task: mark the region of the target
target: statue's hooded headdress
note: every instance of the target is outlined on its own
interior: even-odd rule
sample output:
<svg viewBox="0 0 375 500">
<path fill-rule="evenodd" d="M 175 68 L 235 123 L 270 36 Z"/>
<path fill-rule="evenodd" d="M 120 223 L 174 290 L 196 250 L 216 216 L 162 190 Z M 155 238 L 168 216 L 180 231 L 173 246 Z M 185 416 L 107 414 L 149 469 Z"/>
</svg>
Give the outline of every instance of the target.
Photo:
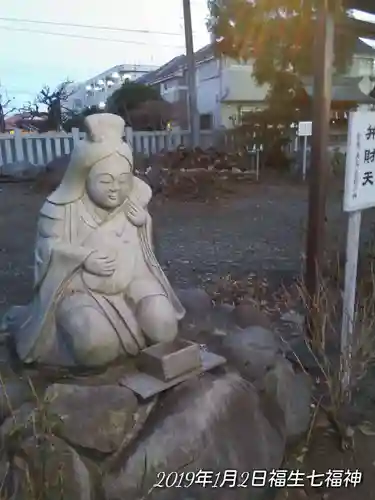
<svg viewBox="0 0 375 500">
<path fill-rule="evenodd" d="M 93 166 L 100 161 L 116 153 L 124 159 L 129 164 L 129 172 L 132 172 L 133 166 L 133 155 L 132 150 L 128 144 L 123 141 L 125 123 L 123 119 L 119 116 L 107 113 L 91 115 L 85 118 L 84 124 L 86 133 L 85 139 L 76 144 L 72 153 L 68 167 L 60 185 L 47 199 L 52 203 L 58 205 L 64 205 L 75 201 L 79 199 L 84 195 L 85 189 L 85 184 L 90 171 Z"/>
</svg>

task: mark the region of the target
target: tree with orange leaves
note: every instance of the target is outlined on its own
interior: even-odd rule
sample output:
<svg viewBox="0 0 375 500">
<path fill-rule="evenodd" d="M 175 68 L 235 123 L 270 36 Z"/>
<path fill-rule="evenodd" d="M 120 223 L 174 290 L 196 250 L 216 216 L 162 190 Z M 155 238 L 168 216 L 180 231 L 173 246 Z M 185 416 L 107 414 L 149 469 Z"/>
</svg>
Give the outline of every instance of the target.
<svg viewBox="0 0 375 500">
<path fill-rule="evenodd" d="M 303 88 L 301 79 L 313 74 L 313 55 L 316 9 L 319 0 L 208 0 L 210 14 L 208 22 L 208 29 L 215 36 L 217 53 L 232 59 L 245 61 L 253 60 L 253 75 L 258 85 L 269 84 L 269 89 L 267 99 L 270 110 L 284 114 L 287 105 L 293 111 L 296 96 L 300 96 Z M 335 39 L 335 68 L 338 73 L 342 73 L 350 63 L 355 45 L 355 36 L 337 31 Z M 346 10 L 340 0 L 331 0 L 336 21 L 340 22 L 351 14 Z"/>
</svg>

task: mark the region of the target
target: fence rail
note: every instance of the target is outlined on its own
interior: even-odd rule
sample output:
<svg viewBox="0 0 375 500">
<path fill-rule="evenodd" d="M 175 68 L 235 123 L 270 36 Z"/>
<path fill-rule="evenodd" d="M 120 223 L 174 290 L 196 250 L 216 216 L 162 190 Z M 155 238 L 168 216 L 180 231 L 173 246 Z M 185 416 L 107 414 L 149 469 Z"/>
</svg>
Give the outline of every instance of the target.
<svg viewBox="0 0 375 500">
<path fill-rule="evenodd" d="M 5 165 L 21 162 L 26 162 L 41 167 L 46 165 L 55 158 L 70 154 L 75 144 L 84 138 L 86 134 L 74 128 L 71 133 L 60 132 L 36 133 L 23 134 L 20 130 L 15 130 L 13 134 L 0 134 L 0 169 Z M 170 131 L 134 131 L 128 126 L 125 130 L 125 136 L 128 143 L 132 145 L 133 150 L 136 155 L 140 154 L 147 157 L 165 151 L 174 151 L 181 145 L 189 147 L 190 139 L 189 131 L 174 130 Z M 209 131 L 200 132 L 200 148 L 206 149 L 212 146 L 219 146 L 220 150 L 237 151 L 239 146 L 233 131 Z M 258 173 L 262 147 L 254 145 L 254 138 L 249 136 L 249 143 L 246 148 L 249 153 L 249 165 L 247 169 Z M 339 147 L 343 152 L 346 148 L 346 134 L 331 134 L 330 141 L 330 147 Z M 290 153 L 297 152 L 302 149 L 301 143 L 297 137 L 286 146 L 286 151 Z"/>
<path fill-rule="evenodd" d="M 0 135 L 0 166 L 24 161 L 35 165 L 42 166 L 47 164 L 55 158 L 71 153 L 75 143 L 84 138 L 86 134 L 74 128 L 71 133 L 60 132 L 38 133 L 23 133 L 19 130 L 15 130 L 13 134 L 6 133 Z M 125 133 L 126 139 L 132 146 L 135 154 L 143 154 L 147 156 L 159 153 L 164 150 L 172 151 L 181 145 L 189 147 L 190 137 L 189 131 L 155 131 L 149 132 L 145 131 L 135 132 L 130 128 L 126 128 Z M 200 145 L 204 150 L 214 144 L 214 134 L 210 131 L 202 131 L 200 138 Z"/>
<path fill-rule="evenodd" d="M 27 162 L 39 166 L 45 165 L 57 157 L 60 157 L 71 152 L 75 143 L 84 137 L 85 133 L 81 133 L 76 128 L 71 134 L 63 133 L 47 133 L 41 134 L 37 133 L 23 134 L 20 130 L 15 130 L 13 134 L 0 134 L 0 166 L 11 164 L 17 162 Z"/>
</svg>

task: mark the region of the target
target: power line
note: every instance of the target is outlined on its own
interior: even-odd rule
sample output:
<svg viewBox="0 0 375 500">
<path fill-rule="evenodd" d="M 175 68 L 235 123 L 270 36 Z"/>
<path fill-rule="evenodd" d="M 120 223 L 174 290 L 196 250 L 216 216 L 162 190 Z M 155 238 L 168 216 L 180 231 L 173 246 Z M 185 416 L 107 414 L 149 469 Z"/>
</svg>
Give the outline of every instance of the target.
<svg viewBox="0 0 375 500">
<path fill-rule="evenodd" d="M 67 33 L 62 33 L 52 32 L 41 30 L 33 30 L 26 28 L 21 28 L 4 26 L 0 26 L 0 29 L 4 30 L 13 31 L 33 33 L 40 34 L 58 36 L 72 38 L 93 40 L 120 43 L 138 45 L 142 45 L 149 46 L 150 42 L 131 41 L 114 39 L 82 35 Z M 172 46 L 169 44 L 158 44 L 156 45 L 162 47 L 177 48 L 181 49 L 185 47 L 181 45 L 177 46 Z"/>
<path fill-rule="evenodd" d="M 5 89 L 8 94 L 17 95 L 34 95 L 35 93 L 28 90 L 14 89 L 4 86 Z"/>
<path fill-rule="evenodd" d="M 182 36 L 182 33 L 164 32 L 155 31 L 138 29 L 131 29 L 105 26 L 87 25 L 85 24 L 67 23 L 51 21 L 44 21 L 34 20 L 23 18 L 16 18 L 0 17 L 0 21 L 13 22 L 20 22 L 34 24 L 39 24 L 59 26 L 63 26 L 80 28 L 91 29 L 106 30 L 110 31 L 127 32 L 131 32 L 145 34 L 154 34 L 176 36 Z"/>
</svg>

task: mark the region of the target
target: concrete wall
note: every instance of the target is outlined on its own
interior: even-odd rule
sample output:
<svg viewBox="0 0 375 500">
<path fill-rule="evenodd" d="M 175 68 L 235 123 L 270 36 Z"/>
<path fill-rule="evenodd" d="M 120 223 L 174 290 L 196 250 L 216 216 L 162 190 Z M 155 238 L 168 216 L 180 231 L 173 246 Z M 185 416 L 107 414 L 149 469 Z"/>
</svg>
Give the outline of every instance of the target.
<svg viewBox="0 0 375 500">
<path fill-rule="evenodd" d="M 263 103 L 268 89 L 266 86 L 258 86 L 252 75 L 252 63 L 243 64 L 239 64 L 233 61 L 225 60 L 220 61 L 216 59 L 203 63 L 197 67 L 197 89 L 198 111 L 202 114 L 212 113 L 214 127 L 217 128 L 223 127 L 228 128 L 233 128 L 233 121 L 231 117 L 237 119 L 239 110 L 243 105 L 250 104 L 254 105 Z"/>
<path fill-rule="evenodd" d="M 229 60 L 224 63 L 222 74 L 222 82 L 224 95 L 226 101 L 249 102 L 260 102 L 264 100 L 266 96 L 268 88 L 267 86 L 259 86 L 253 77 L 253 63 L 250 61 L 245 64 L 242 64 Z"/>
<path fill-rule="evenodd" d="M 212 122 L 213 128 L 217 128 L 221 126 L 220 100 L 221 90 L 221 82 L 220 61 L 216 59 L 213 59 L 202 64 L 197 67 L 197 107 L 200 114 L 212 114 Z"/>
<path fill-rule="evenodd" d="M 67 108 L 72 110 L 79 111 L 86 107 L 95 106 L 99 106 L 106 103 L 107 100 L 113 92 L 120 88 L 124 81 L 128 79 L 132 81 L 149 72 L 157 68 L 152 66 L 130 65 L 123 64 L 109 69 L 98 75 L 78 84 L 72 84 L 70 88 L 74 89 L 74 93 L 69 98 L 66 104 Z"/>
</svg>

